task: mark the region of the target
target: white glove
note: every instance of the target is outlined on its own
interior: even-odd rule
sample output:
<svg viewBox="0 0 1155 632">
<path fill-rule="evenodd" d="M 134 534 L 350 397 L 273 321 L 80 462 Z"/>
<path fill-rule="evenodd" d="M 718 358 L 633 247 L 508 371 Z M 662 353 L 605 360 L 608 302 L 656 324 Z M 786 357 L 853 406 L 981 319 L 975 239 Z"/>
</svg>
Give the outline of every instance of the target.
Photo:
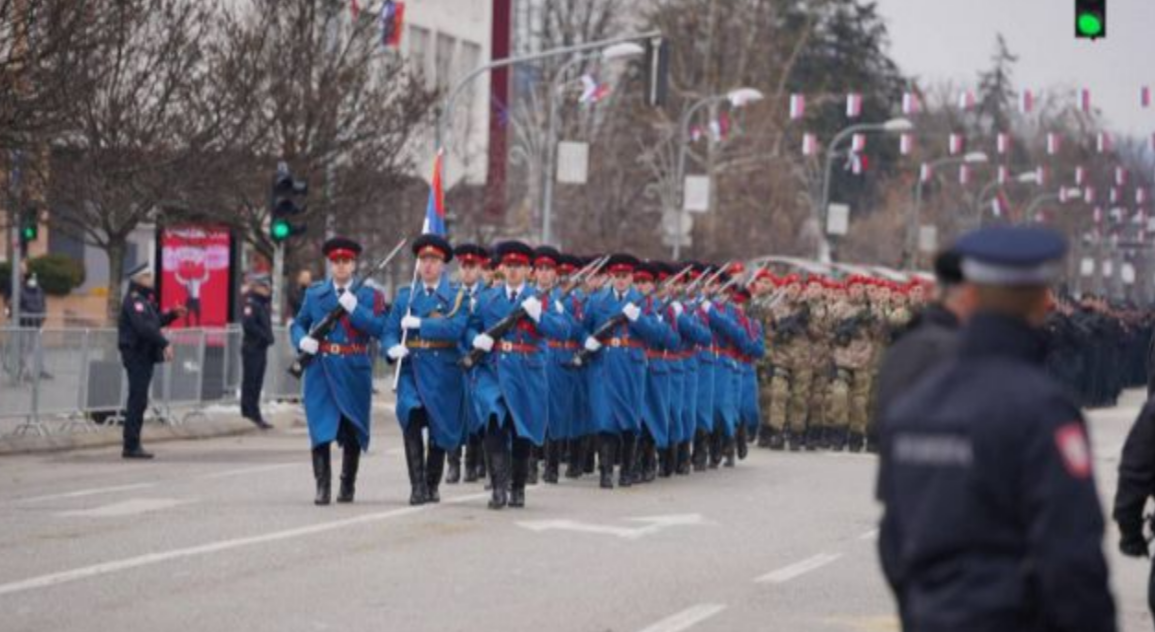
<svg viewBox="0 0 1155 632">
<path fill-rule="evenodd" d="M 318 340 L 309 336 L 305 336 L 300 340 L 299 349 L 303 352 L 310 355 L 314 355 L 318 353 L 320 344 Z"/>
<path fill-rule="evenodd" d="M 521 306 L 532 320 L 536 323 L 540 323 L 543 308 L 540 300 L 535 297 L 529 297 L 522 302 Z"/>
<path fill-rule="evenodd" d="M 626 316 L 629 321 L 636 322 L 641 314 L 641 309 L 633 303 L 631 302 L 625 305 L 622 309 L 622 313 Z"/>
<path fill-rule="evenodd" d="M 556 300 L 554 303 L 554 310 L 560 315 L 564 315 L 565 311 L 564 307 L 560 300 Z"/>
<path fill-rule="evenodd" d="M 346 291 L 339 297 L 338 301 L 342 308 L 348 313 L 352 314 L 355 310 L 358 304 L 358 300 L 355 294 L 350 291 Z"/>
<path fill-rule="evenodd" d="M 713 307 L 712 303 L 709 301 L 704 301 L 702 305 L 702 310 L 703 308 L 704 313 L 709 314 L 709 313 Z"/>
<path fill-rule="evenodd" d="M 680 317 L 684 312 L 684 307 L 680 301 L 674 301 L 671 305 L 675 318 Z"/>
<path fill-rule="evenodd" d="M 586 338 L 584 344 L 584 348 L 591 353 L 596 352 L 602 347 L 602 343 L 592 336 Z"/>
<path fill-rule="evenodd" d="M 422 319 L 412 315 L 407 315 L 402 318 L 400 325 L 402 329 L 420 330 Z"/>
<path fill-rule="evenodd" d="M 387 356 L 394 361 L 401 360 L 409 355 L 409 349 L 403 345 L 398 344 L 391 347 L 387 350 Z"/>
<path fill-rule="evenodd" d="M 486 352 L 490 352 L 494 346 L 495 342 L 493 338 L 487 334 L 482 333 L 475 337 L 472 343 L 473 348 Z"/>
</svg>

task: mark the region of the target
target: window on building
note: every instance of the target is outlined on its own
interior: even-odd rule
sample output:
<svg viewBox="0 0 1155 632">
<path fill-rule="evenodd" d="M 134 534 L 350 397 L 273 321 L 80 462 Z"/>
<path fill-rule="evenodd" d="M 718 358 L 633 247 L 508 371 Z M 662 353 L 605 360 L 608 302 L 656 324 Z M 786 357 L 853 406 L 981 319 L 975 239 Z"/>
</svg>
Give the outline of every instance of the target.
<svg viewBox="0 0 1155 632">
<path fill-rule="evenodd" d="M 437 39 L 435 63 L 436 67 L 435 74 L 437 87 L 441 89 L 446 89 L 451 87 L 451 83 L 453 79 L 453 60 L 456 41 L 452 36 L 438 33 Z"/>
<path fill-rule="evenodd" d="M 431 63 L 430 45 L 431 35 L 429 30 L 415 26 L 410 26 L 408 40 L 410 61 L 414 70 L 423 74 L 427 88 L 435 87 L 436 78 Z"/>
</svg>

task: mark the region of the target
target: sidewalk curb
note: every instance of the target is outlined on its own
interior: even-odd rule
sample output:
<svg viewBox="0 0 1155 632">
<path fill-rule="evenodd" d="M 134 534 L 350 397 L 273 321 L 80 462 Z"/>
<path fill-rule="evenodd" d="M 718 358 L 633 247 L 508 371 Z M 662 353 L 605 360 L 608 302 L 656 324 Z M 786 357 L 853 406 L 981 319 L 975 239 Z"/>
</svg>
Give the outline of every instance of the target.
<svg viewBox="0 0 1155 632">
<path fill-rule="evenodd" d="M 30 435 L 11 435 L 0 437 L 0 457 L 7 456 L 47 453 L 118 446 L 122 445 L 122 430 L 120 426 L 102 428 L 92 432 L 77 432 L 44 436 Z M 238 416 L 194 419 L 185 424 L 175 426 L 146 423 L 142 433 L 142 441 L 145 446 L 171 441 L 205 439 L 256 433 L 260 431 L 250 422 Z"/>
</svg>

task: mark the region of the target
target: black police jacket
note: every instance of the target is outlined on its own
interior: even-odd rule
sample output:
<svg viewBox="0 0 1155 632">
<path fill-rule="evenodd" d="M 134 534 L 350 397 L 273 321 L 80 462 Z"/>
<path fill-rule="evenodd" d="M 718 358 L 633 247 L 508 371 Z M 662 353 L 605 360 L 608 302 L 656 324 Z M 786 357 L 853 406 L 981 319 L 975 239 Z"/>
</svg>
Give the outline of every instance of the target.
<svg viewBox="0 0 1155 632">
<path fill-rule="evenodd" d="M 163 361 L 163 352 L 169 343 L 160 330 L 174 321 L 177 317 L 175 313 L 161 314 L 155 302 L 155 295 L 153 291 L 135 284 L 131 284 L 123 299 L 122 306 L 118 319 L 118 346 L 122 354 L 127 358 L 143 359 L 147 358 L 155 362 Z"/>
<path fill-rule="evenodd" d="M 271 320 L 270 298 L 254 293 L 250 293 L 246 295 L 242 318 L 243 337 L 242 346 L 242 351 L 258 351 L 266 349 L 274 343 L 274 337 Z"/>
<path fill-rule="evenodd" d="M 933 368 L 953 357 L 957 346 L 959 320 L 954 314 L 936 303 L 926 308 L 887 351 L 880 366 L 877 382 L 875 419 L 883 419 L 883 413 L 898 397 L 907 392 Z"/>
<path fill-rule="evenodd" d="M 1115 630 L 1115 614 L 1102 547 L 1104 525 L 1092 473 L 1092 457 L 1081 413 L 1041 368 L 1043 348 L 1040 334 L 1019 320 L 982 313 L 961 331 L 957 358 L 940 367 L 887 410 L 882 430 L 878 489 L 885 508 L 878 545 L 884 572 L 898 598 L 904 629 L 969 632 L 1001 630 L 1107 632 Z"/>
<path fill-rule="evenodd" d="M 1155 400 L 1149 400 L 1144 406 L 1128 434 L 1123 449 L 1118 471 L 1118 486 L 1114 501 L 1113 518 L 1118 523 L 1123 541 L 1143 542 L 1143 512 L 1147 499 L 1155 493 Z"/>
</svg>

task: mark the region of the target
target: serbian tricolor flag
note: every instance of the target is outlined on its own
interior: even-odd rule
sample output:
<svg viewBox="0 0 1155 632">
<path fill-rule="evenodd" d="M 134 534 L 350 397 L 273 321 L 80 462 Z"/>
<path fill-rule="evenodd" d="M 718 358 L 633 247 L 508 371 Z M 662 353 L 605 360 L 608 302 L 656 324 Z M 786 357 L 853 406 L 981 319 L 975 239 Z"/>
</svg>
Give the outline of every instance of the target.
<svg viewBox="0 0 1155 632">
<path fill-rule="evenodd" d="M 1124 186 L 1126 183 L 1128 174 L 1126 168 L 1119 166 L 1115 168 L 1115 181 L 1117 186 Z"/>
<path fill-rule="evenodd" d="M 1047 133 L 1046 138 L 1046 150 L 1048 155 L 1055 155 L 1060 151 L 1061 141 L 1061 137 L 1056 133 Z"/>
<path fill-rule="evenodd" d="M 997 169 L 997 180 L 998 184 L 1003 185 L 1007 183 L 1009 179 L 1009 168 L 1004 165 L 1000 165 Z"/>
<path fill-rule="evenodd" d="M 998 154 L 1003 155 L 1007 154 L 1010 149 L 1011 138 L 1009 134 L 1004 132 L 997 133 L 996 142 L 996 149 Z"/>
<path fill-rule="evenodd" d="M 802 140 L 802 152 L 803 156 L 810 156 L 815 154 L 817 150 L 817 139 L 815 134 L 811 133 L 804 133 Z"/>
<path fill-rule="evenodd" d="M 920 109 L 920 105 L 918 97 L 914 92 L 904 92 L 902 96 L 902 113 L 905 115 L 910 115 L 917 114 Z"/>
<path fill-rule="evenodd" d="M 791 94 L 789 100 L 789 117 L 792 121 L 802 119 L 805 115 L 806 102 L 804 94 Z"/>
<path fill-rule="evenodd" d="M 1140 92 L 1140 101 L 1141 107 L 1146 108 L 1150 108 L 1152 99 L 1151 96 L 1151 88 L 1148 86 L 1142 86 Z"/>
<path fill-rule="evenodd" d="M 932 179 L 933 175 L 933 169 L 930 164 L 926 163 L 922 163 L 920 166 L 919 176 L 921 183 L 927 183 Z"/>
<path fill-rule="evenodd" d="M 958 155 L 963 151 L 964 141 L 962 134 L 953 133 L 949 135 L 948 142 L 949 155 Z"/>
<path fill-rule="evenodd" d="M 1032 91 L 1028 90 L 1023 90 L 1019 99 L 1019 109 L 1021 114 L 1028 114 L 1032 112 L 1034 107 L 1034 95 Z"/>
<path fill-rule="evenodd" d="M 846 114 L 848 118 L 857 118 L 862 114 L 863 96 L 859 93 L 851 93 L 847 95 L 846 108 Z"/>
<path fill-rule="evenodd" d="M 382 46 L 396 48 L 400 46 L 404 15 L 405 3 L 386 0 L 381 9 L 379 17 Z"/>
<path fill-rule="evenodd" d="M 1079 94 L 1079 102 L 1081 110 L 1085 113 L 1091 113 L 1092 108 L 1091 93 L 1089 89 L 1080 89 Z"/>
<path fill-rule="evenodd" d="M 442 179 L 442 160 L 443 154 L 442 150 L 438 150 L 435 159 L 431 183 L 431 188 L 426 210 L 422 233 L 427 234 L 431 233 L 436 235 L 445 236 L 447 232 L 445 222 L 446 211 L 444 201 L 444 195 Z"/>
<path fill-rule="evenodd" d="M 1110 135 L 1105 132 L 1098 132 L 1096 139 L 1096 147 L 1098 153 L 1106 153 L 1111 151 L 1112 144 Z"/>
<path fill-rule="evenodd" d="M 904 133 L 900 135 L 900 140 L 899 147 L 901 155 L 908 155 L 911 153 L 913 146 L 913 135 L 908 133 Z"/>
<path fill-rule="evenodd" d="M 957 101 L 959 109 L 966 111 L 972 110 L 975 106 L 976 102 L 974 91 L 967 90 L 960 93 Z"/>
<path fill-rule="evenodd" d="M 959 165 L 959 176 L 958 180 L 960 185 L 966 185 L 970 183 L 971 177 L 971 170 L 970 165 L 964 164 Z"/>
<path fill-rule="evenodd" d="M 1086 171 L 1085 167 L 1081 166 L 1077 166 L 1075 169 L 1075 182 L 1076 186 L 1082 186 L 1085 184 L 1086 176 Z"/>
</svg>

